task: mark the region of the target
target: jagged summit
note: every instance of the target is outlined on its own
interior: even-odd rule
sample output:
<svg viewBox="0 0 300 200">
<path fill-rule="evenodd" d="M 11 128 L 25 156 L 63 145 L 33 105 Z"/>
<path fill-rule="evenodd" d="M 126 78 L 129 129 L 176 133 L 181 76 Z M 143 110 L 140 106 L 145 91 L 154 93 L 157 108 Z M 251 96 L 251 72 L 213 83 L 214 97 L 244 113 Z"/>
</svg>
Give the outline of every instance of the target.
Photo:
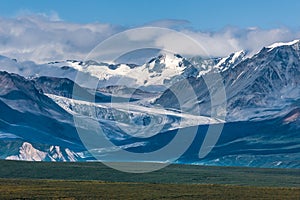
<svg viewBox="0 0 300 200">
<path fill-rule="evenodd" d="M 215 66 L 215 68 L 224 69 L 221 66 L 230 66 L 223 70 L 219 72 L 223 78 L 227 100 L 227 121 L 259 119 L 274 117 L 278 110 L 282 111 L 300 99 L 300 51 L 298 47 L 299 43 L 295 41 L 290 43 L 274 47 L 277 51 L 270 51 L 265 47 L 258 53 L 252 57 L 245 59 L 243 51 L 231 55 L 226 58 L 221 59 Z M 204 115 L 209 115 L 210 111 L 210 95 L 200 75 L 197 79 L 191 79 L 194 87 L 199 89 L 196 92 Z M 172 96 L 170 91 L 166 91 L 161 97 L 156 100 L 158 104 L 166 106 L 176 106 L 176 99 L 170 98 Z M 180 82 L 173 87 L 181 87 Z M 188 107 L 193 108 L 193 105 L 185 105 Z M 237 62 L 232 62 L 234 60 Z"/>
<path fill-rule="evenodd" d="M 214 67 L 215 68 L 219 69 L 220 71 L 224 71 L 229 69 L 229 68 L 233 67 L 239 63 L 244 59 L 245 59 L 247 53 L 243 50 L 233 53 L 226 57 L 221 59 Z"/>
</svg>

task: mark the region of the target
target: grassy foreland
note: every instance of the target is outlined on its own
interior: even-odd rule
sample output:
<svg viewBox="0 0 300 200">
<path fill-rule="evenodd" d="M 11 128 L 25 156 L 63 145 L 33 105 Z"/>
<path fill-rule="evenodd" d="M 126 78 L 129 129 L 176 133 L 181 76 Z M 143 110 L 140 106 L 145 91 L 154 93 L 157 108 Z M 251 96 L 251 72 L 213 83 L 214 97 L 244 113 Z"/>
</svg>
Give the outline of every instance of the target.
<svg viewBox="0 0 300 200">
<path fill-rule="evenodd" d="M 228 167 L 214 167 L 182 165 L 171 165 L 161 170 L 149 173 L 141 174 L 134 174 L 126 173 L 111 169 L 100 163 L 60 163 L 32 162 L 0 161 L 0 199 L 19 198 L 32 198 L 39 199 L 43 198 L 58 199 L 124 199 L 231 199 L 300 199 L 300 169 L 266 169 L 250 168 Z"/>
</svg>

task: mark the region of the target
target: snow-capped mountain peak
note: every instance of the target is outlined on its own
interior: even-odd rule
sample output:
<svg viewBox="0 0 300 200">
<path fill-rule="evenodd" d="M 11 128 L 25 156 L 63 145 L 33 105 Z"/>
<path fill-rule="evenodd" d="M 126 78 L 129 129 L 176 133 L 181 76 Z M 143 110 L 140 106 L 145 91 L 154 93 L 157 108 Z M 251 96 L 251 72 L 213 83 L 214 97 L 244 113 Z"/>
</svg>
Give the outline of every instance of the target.
<svg viewBox="0 0 300 200">
<path fill-rule="evenodd" d="M 221 59 L 215 66 L 214 68 L 216 68 L 220 70 L 220 71 L 224 71 L 230 68 L 231 67 L 233 67 L 245 58 L 246 54 L 247 53 L 243 50 L 233 53 L 226 57 Z"/>
<path fill-rule="evenodd" d="M 126 81 L 126 86 L 131 87 L 146 86 L 151 86 L 164 85 L 166 80 L 169 80 L 175 76 L 182 74 L 188 65 L 190 65 L 188 61 L 184 58 L 179 55 L 175 54 L 162 54 L 150 60 L 150 61 L 142 65 L 121 64 L 113 65 L 103 65 L 101 66 L 91 65 L 85 68 L 84 72 L 88 73 L 100 80 L 100 84 L 104 87 L 112 85 L 120 85 L 120 82 Z"/>
<path fill-rule="evenodd" d="M 157 64 L 161 64 L 165 66 L 163 67 L 177 69 L 179 67 L 184 67 L 183 64 L 184 58 L 181 56 L 177 54 L 171 54 L 167 53 L 165 54 L 161 54 L 158 56 L 152 59 L 148 62 L 149 68 L 155 68 L 153 67 Z"/>
<path fill-rule="evenodd" d="M 199 72 L 197 76 L 198 78 L 208 73 L 215 72 L 223 72 L 229 69 L 233 68 L 238 64 L 244 60 L 247 56 L 247 52 L 243 50 L 240 51 L 236 52 L 235 52 L 226 57 L 222 58 L 220 58 L 210 59 L 210 61 L 205 64 Z M 209 58 L 208 60 L 206 61 L 209 61 Z"/>
</svg>

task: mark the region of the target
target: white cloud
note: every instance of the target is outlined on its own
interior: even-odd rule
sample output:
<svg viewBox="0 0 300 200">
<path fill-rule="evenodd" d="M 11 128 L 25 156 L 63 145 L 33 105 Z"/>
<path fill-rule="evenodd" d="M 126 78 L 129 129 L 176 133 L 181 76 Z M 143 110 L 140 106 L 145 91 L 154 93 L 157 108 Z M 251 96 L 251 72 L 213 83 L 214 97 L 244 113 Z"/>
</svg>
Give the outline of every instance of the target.
<svg viewBox="0 0 300 200">
<path fill-rule="evenodd" d="M 162 35 L 158 38 L 157 38 L 155 42 L 157 46 L 160 46 L 165 50 L 175 53 L 183 55 L 207 55 L 206 48 L 199 42 L 193 37 L 187 34 L 183 33 L 174 32 L 170 32 Z"/>
<path fill-rule="evenodd" d="M 95 46 L 105 39 L 121 31 L 126 30 L 126 28 L 121 26 L 114 26 L 110 24 L 95 23 L 83 24 L 70 23 L 62 21 L 56 13 L 50 13 L 50 15 L 39 14 L 37 15 L 29 15 L 13 18 L 0 18 L 0 55 L 3 55 L 20 60 L 31 60 L 40 63 L 57 60 L 74 59 L 84 59 Z M 241 29 L 233 27 L 228 27 L 216 32 L 204 32 L 192 30 L 184 27 L 178 30 L 197 41 L 202 47 L 202 52 L 191 44 L 187 45 L 186 41 L 178 38 L 178 35 L 167 35 L 163 34 L 159 38 L 155 33 L 153 37 L 151 32 L 134 35 L 133 41 L 139 40 L 154 41 L 156 46 L 175 50 L 185 55 L 226 56 L 231 53 L 243 49 L 255 53 L 260 50 L 263 46 L 269 45 L 275 42 L 284 41 L 289 41 L 300 38 L 300 32 L 297 30 L 291 30 L 287 28 L 281 28 L 265 30 L 255 27 L 250 27 L 247 29 Z M 170 28 L 171 27 L 185 26 L 188 22 L 184 20 L 162 20 L 146 24 L 148 25 Z"/>
<path fill-rule="evenodd" d="M 289 41 L 300 38 L 300 31 L 291 30 L 286 28 L 271 29 L 267 30 L 262 29 L 254 27 L 251 27 L 247 29 L 240 29 L 233 27 L 229 27 L 217 32 L 208 33 L 204 32 L 197 32 L 188 30 L 182 31 L 186 34 L 190 36 L 199 42 L 203 46 L 210 56 L 225 56 L 235 51 L 244 50 L 248 51 L 252 54 L 257 53 L 262 47 L 267 46 L 273 43 L 281 41 Z"/>
<path fill-rule="evenodd" d="M 30 16 L 25 16 L 12 19 L 0 18 L 0 54 L 3 55 L 21 60 L 32 60 L 38 62 L 44 62 L 63 59 L 84 59 L 87 53 L 97 44 L 106 38 L 124 29 L 120 26 L 113 26 L 109 24 L 91 23 L 93 24 L 81 24 L 69 23 L 61 21 L 57 21 L 58 17 L 53 18 L 53 15 L 50 18 L 44 15 L 32 15 Z"/>
</svg>

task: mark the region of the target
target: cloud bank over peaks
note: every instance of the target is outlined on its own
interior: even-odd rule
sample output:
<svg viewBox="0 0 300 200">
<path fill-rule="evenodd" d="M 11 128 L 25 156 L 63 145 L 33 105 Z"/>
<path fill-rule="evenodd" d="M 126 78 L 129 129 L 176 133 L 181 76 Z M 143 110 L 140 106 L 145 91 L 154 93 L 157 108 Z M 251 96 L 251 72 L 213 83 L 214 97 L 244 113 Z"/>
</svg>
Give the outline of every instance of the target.
<svg viewBox="0 0 300 200">
<path fill-rule="evenodd" d="M 26 60 L 31 60 L 39 63 L 56 60 L 73 59 L 83 59 L 90 50 L 97 44 L 106 38 L 125 29 L 120 26 L 115 26 L 108 24 L 95 23 L 85 24 L 78 24 L 55 20 L 46 16 L 40 15 L 32 15 L 28 16 L 24 16 L 11 19 L 5 18 L 0 18 L 0 54 L 23 61 Z"/>
<path fill-rule="evenodd" d="M 62 21 L 56 14 L 50 16 L 39 14 L 37 15 L 27 15 L 14 18 L 0 18 L 0 54 L 11 58 L 15 58 L 22 61 L 29 60 L 39 63 L 43 63 L 51 61 L 71 59 L 83 60 L 93 48 L 101 42 L 113 35 L 122 31 L 129 29 L 129 27 L 124 27 L 120 25 L 114 25 L 103 23 L 97 23 L 79 24 Z M 246 29 L 242 29 L 235 27 L 227 27 L 219 31 L 211 32 L 198 31 L 194 29 L 187 28 L 188 21 L 184 20 L 179 20 L 165 19 L 163 20 L 147 23 L 143 26 L 155 26 L 169 28 L 175 28 L 182 33 L 187 35 L 196 41 L 202 46 L 203 50 L 200 56 L 223 57 L 240 50 L 245 50 L 253 54 L 259 51 L 263 46 L 267 46 L 276 42 L 285 42 L 300 38 L 300 30 L 293 30 L 283 27 L 267 30 L 255 27 L 251 27 Z M 193 48 L 183 48 L 184 44 L 177 38 L 167 37 L 164 35 L 160 38 L 154 38 L 157 45 L 163 47 L 171 46 L 175 49 L 183 49 L 185 55 L 190 56 L 194 56 L 199 55 L 199 52 L 195 52 Z M 150 33 L 147 37 L 151 37 Z"/>
<path fill-rule="evenodd" d="M 187 30 L 183 30 L 184 33 L 190 36 L 200 43 L 204 47 L 206 51 L 209 56 L 223 57 L 228 55 L 233 52 L 236 52 L 242 50 L 248 51 L 250 55 L 257 53 L 262 47 L 267 46 L 276 42 L 281 41 L 285 42 L 300 38 L 300 31 L 296 31 L 285 28 L 269 29 L 267 30 L 255 27 L 251 27 L 246 29 L 241 29 L 234 27 L 227 27 L 222 30 L 217 32 L 203 32 Z"/>
</svg>

